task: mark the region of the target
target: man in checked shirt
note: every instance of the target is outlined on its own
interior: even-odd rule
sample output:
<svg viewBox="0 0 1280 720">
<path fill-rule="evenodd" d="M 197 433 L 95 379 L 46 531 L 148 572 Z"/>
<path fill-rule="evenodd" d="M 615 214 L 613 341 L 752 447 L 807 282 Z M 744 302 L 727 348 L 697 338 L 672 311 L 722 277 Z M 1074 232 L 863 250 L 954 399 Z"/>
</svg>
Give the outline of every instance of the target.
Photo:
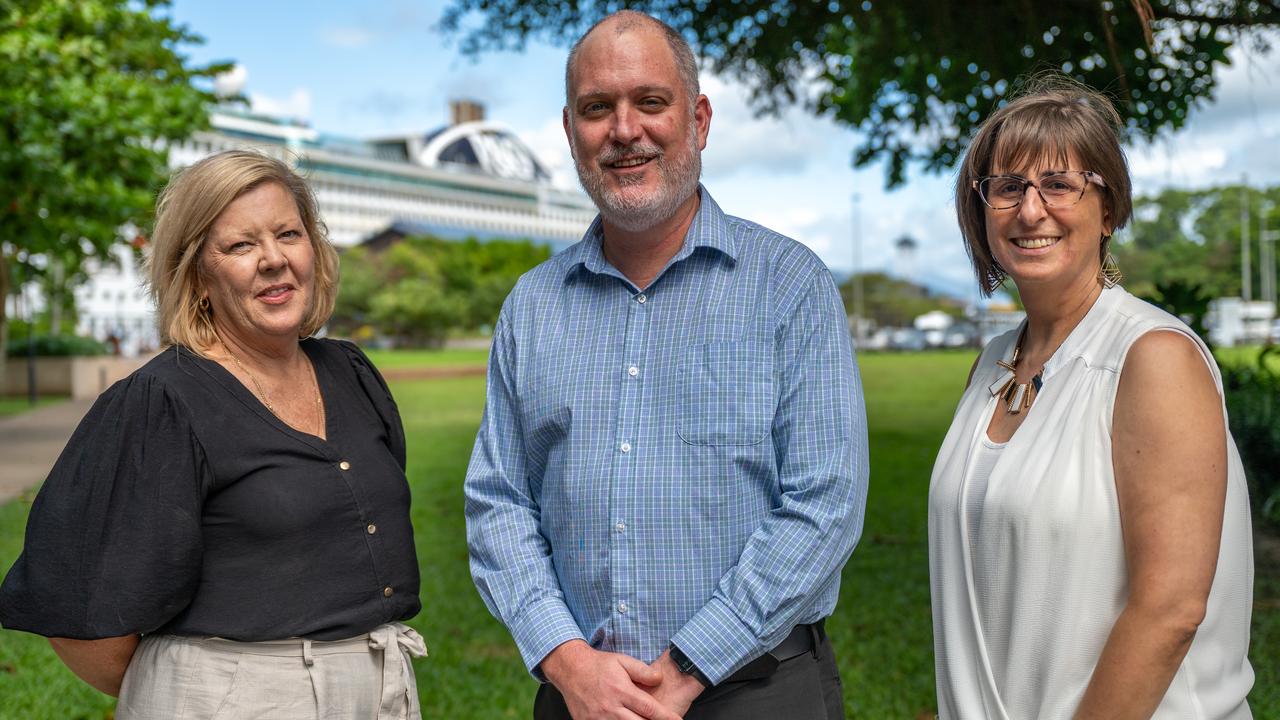
<svg viewBox="0 0 1280 720">
<path fill-rule="evenodd" d="M 598 23 L 574 46 L 567 61 L 564 125 L 581 181 L 601 212 L 580 242 L 526 274 L 508 297 L 496 326 L 489 368 L 486 408 L 464 484 L 473 579 L 490 610 L 509 628 L 530 672 L 544 682 L 535 701 L 534 718 L 842 718 L 840 679 L 822 621 L 835 607 L 841 570 L 861 532 L 868 473 L 863 401 L 843 307 L 828 269 L 806 247 L 755 224 L 724 214 L 698 180 L 713 109 L 699 89 L 695 59 L 680 34 L 647 15 L 624 10 Z"/>
</svg>

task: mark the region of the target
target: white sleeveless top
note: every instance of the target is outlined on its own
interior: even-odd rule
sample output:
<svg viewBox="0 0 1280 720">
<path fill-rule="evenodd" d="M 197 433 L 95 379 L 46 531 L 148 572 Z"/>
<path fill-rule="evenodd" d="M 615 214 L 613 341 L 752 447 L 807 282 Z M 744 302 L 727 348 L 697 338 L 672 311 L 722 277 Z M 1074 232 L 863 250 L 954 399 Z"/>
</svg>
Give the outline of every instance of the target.
<svg viewBox="0 0 1280 720">
<path fill-rule="evenodd" d="M 1001 335 L 985 348 L 934 465 L 929 494 L 929 542 L 938 704 L 941 720 L 1053 720 L 1070 718 L 1078 706 L 1111 629 L 1127 598 L 1126 562 L 1112 464 L 1111 419 L 1118 381 L 1128 349 L 1143 334 L 1160 328 L 1184 333 L 1201 348 L 1221 395 L 1221 377 L 1207 348 L 1183 322 L 1116 287 L 1105 291 L 1043 368 L 1043 387 L 1026 419 L 1003 449 L 987 480 L 980 513 L 973 513 L 969 492 L 977 453 L 996 405 L 988 389 L 1001 372 L 994 361 L 1010 359 L 1019 330 Z M 1228 432 L 1228 479 L 1220 552 L 1205 618 L 1153 718 L 1165 720 L 1206 720 L 1252 718 L 1245 699 L 1255 677 L 1247 658 L 1253 585 L 1253 551 L 1247 489 L 1239 455 Z M 979 517 L 978 528 L 967 527 L 973 516 Z"/>
</svg>

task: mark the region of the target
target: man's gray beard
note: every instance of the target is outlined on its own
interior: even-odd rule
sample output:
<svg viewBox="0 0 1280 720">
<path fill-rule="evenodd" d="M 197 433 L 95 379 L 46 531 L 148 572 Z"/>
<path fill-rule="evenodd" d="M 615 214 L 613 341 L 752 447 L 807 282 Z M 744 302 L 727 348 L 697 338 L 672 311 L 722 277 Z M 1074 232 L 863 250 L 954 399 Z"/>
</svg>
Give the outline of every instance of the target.
<svg viewBox="0 0 1280 720">
<path fill-rule="evenodd" d="M 661 153 L 654 161 L 663 181 L 655 192 L 645 198 L 628 198 L 610 191 L 606 186 L 604 173 L 596 158 L 582 159 L 575 150 L 573 154 L 580 182 L 597 207 L 605 222 L 629 232 L 639 232 L 650 229 L 674 216 L 681 204 L 697 191 L 701 170 L 700 152 L 697 146 L 696 126 L 690 129 L 690 139 L 686 160 L 668 163 L 666 153 Z M 643 177 L 630 181 L 624 175 L 620 185 L 643 183 Z"/>
</svg>

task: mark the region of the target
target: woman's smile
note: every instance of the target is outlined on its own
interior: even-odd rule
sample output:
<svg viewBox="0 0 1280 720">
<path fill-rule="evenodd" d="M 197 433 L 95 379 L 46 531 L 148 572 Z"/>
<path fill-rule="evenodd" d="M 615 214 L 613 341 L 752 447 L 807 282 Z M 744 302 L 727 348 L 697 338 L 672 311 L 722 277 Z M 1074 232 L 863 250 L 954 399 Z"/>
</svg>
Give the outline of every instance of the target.
<svg viewBox="0 0 1280 720">
<path fill-rule="evenodd" d="M 1045 250 L 1057 244 L 1061 238 L 1060 236 L 1030 236 L 1028 237 L 1019 237 L 1011 238 L 1011 242 L 1020 249 L 1026 251 L 1036 251 Z"/>
</svg>

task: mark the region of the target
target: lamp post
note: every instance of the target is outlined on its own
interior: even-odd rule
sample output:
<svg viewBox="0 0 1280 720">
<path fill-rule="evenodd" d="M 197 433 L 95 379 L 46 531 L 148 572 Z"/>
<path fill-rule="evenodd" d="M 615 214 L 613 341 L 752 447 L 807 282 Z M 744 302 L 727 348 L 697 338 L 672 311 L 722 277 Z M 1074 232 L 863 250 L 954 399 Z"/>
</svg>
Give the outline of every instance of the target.
<svg viewBox="0 0 1280 720">
<path fill-rule="evenodd" d="M 1275 308 L 1276 300 L 1275 242 L 1280 239 L 1280 230 L 1268 230 L 1268 217 L 1273 208 L 1273 204 L 1266 200 L 1260 209 L 1259 229 L 1258 234 L 1259 250 L 1260 291 L 1263 300 Z"/>
<path fill-rule="evenodd" d="M 1241 186 L 1241 286 L 1241 297 L 1246 302 L 1252 301 L 1252 274 L 1250 261 L 1249 238 L 1249 189 L 1247 185 L 1247 175 L 1242 175 Z"/>
<path fill-rule="evenodd" d="M 27 321 L 27 373 L 28 395 L 29 404 L 33 407 L 38 403 L 35 336 L 34 332 L 35 324 L 35 315 L 28 292 L 31 282 L 31 270 L 28 264 L 24 275 L 26 281 L 21 290 L 22 302 Z"/>
</svg>

